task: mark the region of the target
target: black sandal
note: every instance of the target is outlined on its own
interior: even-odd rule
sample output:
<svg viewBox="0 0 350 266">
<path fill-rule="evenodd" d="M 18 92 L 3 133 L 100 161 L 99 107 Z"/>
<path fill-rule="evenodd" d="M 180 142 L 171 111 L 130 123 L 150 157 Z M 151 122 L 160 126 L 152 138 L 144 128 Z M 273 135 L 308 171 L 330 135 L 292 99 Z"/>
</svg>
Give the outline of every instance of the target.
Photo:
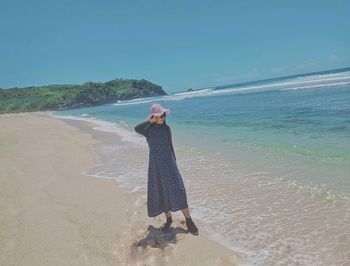
<svg viewBox="0 0 350 266">
<path fill-rule="evenodd" d="M 172 222 L 172 217 L 168 217 L 166 222 L 161 229 L 161 230 L 165 230 L 169 229 L 170 226 Z"/>
<path fill-rule="evenodd" d="M 191 217 L 187 218 L 186 217 L 186 222 L 187 228 L 190 233 L 194 235 L 198 235 L 199 233 L 198 234 L 198 229 L 194 222 L 193 221 Z"/>
</svg>

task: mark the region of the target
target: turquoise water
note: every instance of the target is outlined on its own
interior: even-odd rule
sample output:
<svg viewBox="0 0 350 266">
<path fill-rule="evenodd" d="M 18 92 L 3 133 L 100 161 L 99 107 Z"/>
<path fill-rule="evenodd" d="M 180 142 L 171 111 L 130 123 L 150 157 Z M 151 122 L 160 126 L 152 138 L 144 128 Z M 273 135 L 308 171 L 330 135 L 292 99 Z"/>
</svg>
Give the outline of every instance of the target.
<svg viewBox="0 0 350 266">
<path fill-rule="evenodd" d="M 350 263 L 350 149 L 350 68 L 345 71 L 331 71 L 325 74 L 303 75 L 257 82 L 173 94 L 168 96 L 138 99 L 100 106 L 57 112 L 53 114 L 72 119 L 93 121 L 99 124 L 98 129 L 115 132 L 121 136 L 126 144 L 101 144 L 97 149 L 102 155 L 101 165 L 90 170 L 91 175 L 114 178 L 134 190 L 145 191 L 147 182 L 147 145 L 143 137 L 134 132 L 134 126 L 145 120 L 150 106 L 156 102 L 172 110 L 166 119 L 172 130 L 174 146 L 180 171 L 183 175 L 193 216 L 204 221 L 212 238 L 234 249 L 240 249 L 247 253 L 250 265 L 339 265 Z"/>
</svg>

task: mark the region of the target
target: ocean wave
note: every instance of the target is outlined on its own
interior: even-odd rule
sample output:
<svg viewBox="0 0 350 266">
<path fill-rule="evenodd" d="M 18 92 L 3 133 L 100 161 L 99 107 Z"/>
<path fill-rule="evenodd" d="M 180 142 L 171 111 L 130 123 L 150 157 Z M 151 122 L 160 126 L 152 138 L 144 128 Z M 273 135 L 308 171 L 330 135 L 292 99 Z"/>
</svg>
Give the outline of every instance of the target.
<svg viewBox="0 0 350 266">
<path fill-rule="evenodd" d="M 266 83 L 259 85 L 254 85 L 238 86 L 232 85 L 232 87 L 222 89 L 212 88 L 200 89 L 198 90 L 181 92 L 170 95 L 155 97 L 139 98 L 131 100 L 121 101 L 113 104 L 116 106 L 137 104 L 141 104 L 158 101 L 174 101 L 183 100 L 188 98 L 201 97 L 240 93 L 248 93 L 272 90 L 296 90 L 305 89 L 348 86 L 350 83 L 350 72 L 343 72 L 339 73 L 336 73 L 301 77 L 286 79 L 282 81 L 274 81 L 266 84 Z"/>
<path fill-rule="evenodd" d="M 159 100 L 160 99 L 162 99 L 158 97 L 149 97 L 145 98 L 140 98 L 129 100 L 120 100 L 113 104 L 114 105 L 118 106 L 122 105 L 126 105 L 139 104 L 146 103 Z"/>
<path fill-rule="evenodd" d="M 112 104 L 116 106 L 127 105 L 140 104 L 158 101 L 171 101 L 182 100 L 188 98 L 197 97 L 202 95 L 206 95 L 208 92 L 212 90 L 213 89 L 203 89 L 201 90 L 197 90 L 188 92 L 184 92 L 176 93 L 172 95 L 159 96 L 155 97 L 139 98 L 131 100 L 119 101 L 117 101 L 119 102 Z"/>
<path fill-rule="evenodd" d="M 348 82 L 330 83 L 325 83 L 319 84 L 318 82 L 317 84 L 315 80 L 309 80 L 296 82 L 296 81 L 283 82 L 279 82 L 272 84 L 260 85 L 244 87 L 237 89 L 239 88 L 230 88 L 217 90 L 207 93 L 210 94 L 222 94 L 239 92 L 250 91 L 256 91 L 270 89 L 276 89 L 280 90 L 289 89 L 302 89 L 318 87 L 326 87 L 327 85 L 336 86 L 340 86 L 349 85 L 350 83 L 350 76 L 346 77 L 327 79 L 327 81 L 342 80 L 346 79 L 345 80 Z M 311 83 L 310 85 L 306 86 L 301 86 L 303 85 L 308 84 Z"/>
<path fill-rule="evenodd" d="M 144 137 L 140 136 L 135 132 L 133 132 L 125 128 L 129 125 L 122 121 L 119 121 L 118 123 L 102 120 L 94 117 L 78 116 L 69 115 L 65 116 L 59 115 L 55 115 L 52 113 L 48 113 L 50 116 L 62 119 L 64 119 L 82 121 L 89 122 L 98 125 L 92 128 L 100 131 L 116 133 L 121 139 L 123 141 L 134 143 L 136 144 L 145 146 L 146 142 L 145 143 Z"/>
<path fill-rule="evenodd" d="M 190 91 L 182 92 L 174 94 L 172 95 L 175 96 L 189 96 L 202 94 L 213 90 L 213 88 L 206 88 L 208 89 L 203 89 Z"/>
<path fill-rule="evenodd" d="M 348 72 L 344 72 L 328 74 L 316 75 L 306 76 L 295 78 L 297 80 L 321 80 L 329 78 L 346 77 L 350 77 L 350 72 L 346 71 Z"/>
<path fill-rule="evenodd" d="M 281 91 L 292 90 L 308 89 L 321 88 L 338 87 L 349 86 L 350 84 L 350 80 L 347 82 L 329 83 L 313 85 L 297 87 L 286 88 L 284 89 L 280 89 Z"/>
</svg>

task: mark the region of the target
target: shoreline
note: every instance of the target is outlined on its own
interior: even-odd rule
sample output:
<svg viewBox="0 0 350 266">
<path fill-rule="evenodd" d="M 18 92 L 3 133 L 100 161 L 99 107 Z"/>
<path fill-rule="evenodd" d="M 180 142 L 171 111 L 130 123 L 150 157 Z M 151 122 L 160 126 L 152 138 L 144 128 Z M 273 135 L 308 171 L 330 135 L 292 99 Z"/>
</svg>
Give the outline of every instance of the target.
<svg viewBox="0 0 350 266">
<path fill-rule="evenodd" d="M 82 128 L 93 126 L 91 122 L 82 121 L 74 122 L 75 126 L 49 115 L 45 112 L 5 114 L 0 115 L 0 126 L 5 129 L 0 132 L 1 180 L 1 204 L 0 243 L 1 249 L 0 264 L 13 265 L 27 264 L 32 265 L 44 264 L 57 265 L 67 264 L 74 265 L 206 265 L 232 265 L 243 263 L 244 254 L 233 251 L 208 238 L 202 229 L 199 236 L 193 236 L 185 231 L 184 220 L 174 214 L 173 230 L 168 234 L 161 235 L 158 229 L 166 220 L 162 215 L 152 218 L 147 216 L 145 195 L 139 192 L 132 192 L 128 188 L 120 187 L 114 179 L 93 177 L 82 173 L 99 163 L 98 155 L 90 146 L 98 143 L 97 138 L 86 133 Z M 95 134 L 102 134 L 109 140 L 121 141 L 117 134 L 109 132 L 102 132 L 95 130 Z M 201 228 L 201 224 L 198 220 L 198 227 Z"/>
</svg>

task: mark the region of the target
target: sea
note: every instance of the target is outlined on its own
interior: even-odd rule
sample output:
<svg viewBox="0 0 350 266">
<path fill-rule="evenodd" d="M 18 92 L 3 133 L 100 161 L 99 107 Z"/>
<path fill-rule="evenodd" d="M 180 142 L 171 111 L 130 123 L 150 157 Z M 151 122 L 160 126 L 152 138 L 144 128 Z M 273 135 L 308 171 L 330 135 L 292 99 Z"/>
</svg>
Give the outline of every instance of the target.
<svg viewBox="0 0 350 266">
<path fill-rule="evenodd" d="M 350 68 L 335 70 L 325 71 L 181 92 L 158 97 L 140 98 L 92 107 L 53 112 L 52 115 L 64 119 L 89 121 L 96 125 L 93 129 L 115 133 L 123 141 L 115 142 L 102 142 L 94 148 L 101 156 L 101 163 L 84 172 L 97 177 L 115 179 L 118 184 L 129 188 L 133 192 L 147 193 L 148 146 L 145 138 L 134 131 L 135 125 L 145 121 L 151 105 L 156 102 L 171 110 L 166 120 L 171 129 L 177 163 L 185 184 L 191 216 L 205 223 L 205 229 L 210 238 L 232 249 L 246 253 L 248 265 L 350 265 Z"/>
</svg>

